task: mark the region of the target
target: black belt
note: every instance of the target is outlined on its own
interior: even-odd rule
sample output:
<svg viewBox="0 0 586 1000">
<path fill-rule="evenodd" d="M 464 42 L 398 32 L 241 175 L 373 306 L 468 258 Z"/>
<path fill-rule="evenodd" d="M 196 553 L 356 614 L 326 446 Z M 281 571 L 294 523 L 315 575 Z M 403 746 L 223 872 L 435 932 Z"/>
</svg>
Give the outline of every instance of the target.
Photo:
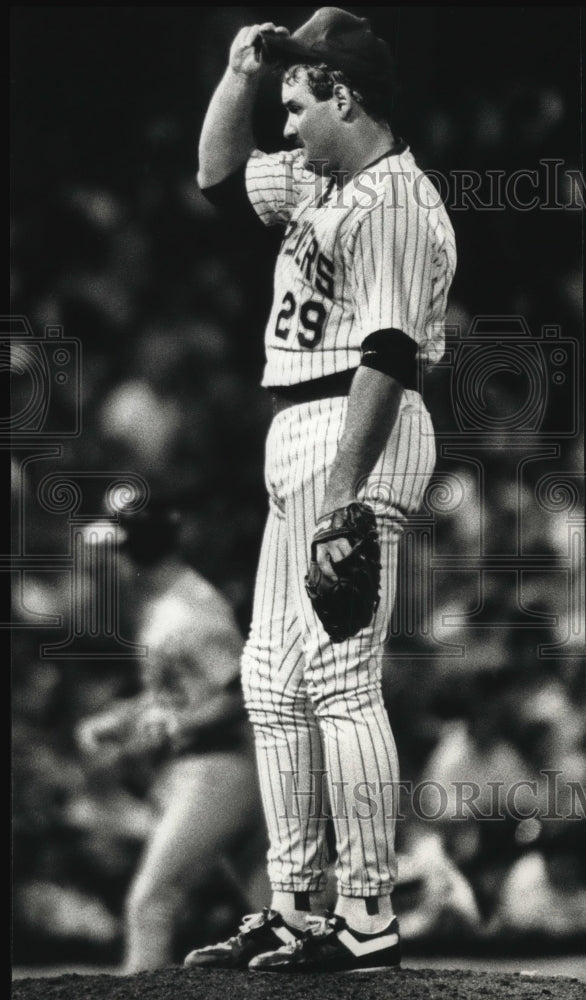
<svg viewBox="0 0 586 1000">
<path fill-rule="evenodd" d="M 288 407 L 323 399 L 339 396 L 348 396 L 356 369 L 352 369 L 289 386 L 273 386 L 267 387 L 270 394 L 273 407 L 273 415 L 276 415 Z"/>
</svg>

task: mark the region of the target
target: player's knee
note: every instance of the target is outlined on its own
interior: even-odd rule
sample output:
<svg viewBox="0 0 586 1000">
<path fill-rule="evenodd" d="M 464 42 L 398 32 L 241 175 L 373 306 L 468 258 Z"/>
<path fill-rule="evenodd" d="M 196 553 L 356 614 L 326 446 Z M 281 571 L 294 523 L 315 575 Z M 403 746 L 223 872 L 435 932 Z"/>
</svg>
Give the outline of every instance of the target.
<svg viewBox="0 0 586 1000">
<path fill-rule="evenodd" d="M 251 647 L 249 642 L 245 647 L 241 661 L 241 683 L 245 705 L 248 709 L 256 703 L 262 696 L 264 692 L 264 675 L 266 671 L 263 667 L 261 661 L 260 656 L 255 655 L 254 651 Z"/>
<path fill-rule="evenodd" d="M 249 712 L 258 695 L 258 691 L 255 690 L 255 686 L 252 680 L 250 672 L 243 668 L 241 676 L 243 697 L 245 706 Z"/>
<path fill-rule="evenodd" d="M 322 682 L 318 680 L 308 684 L 308 694 L 311 701 L 314 714 L 319 718 L 357 719 L 377 706 L 382 703 L 382 695 L 377 685 L 365 685 L 353 690 L 335 690 L 330 683 Z"/>
<path fill-rule="evenodd" d="M 247 703 L 247 708 L 250 720 L 257 733 L 259 729 L 270 730 L 274 737 L 275 727 L 293 727 L 304 724 L 306 719 L 306 706 L 302 700 L 293 696 L 289 696 L 284 690 L 278 697 L 254 699 Z"/>
<path fill-rule="evenodd" d="M 299 687 L 285 672 L 276 669 L 269 672 L 261 669 L 258 662 L 247 657 L 242 660 L 242 686 L 245 706 L 252 723 L 265 722 L 268 718 L 277 721 L 296 720 L 304 710 L 304 697 Z"/>
</svg>

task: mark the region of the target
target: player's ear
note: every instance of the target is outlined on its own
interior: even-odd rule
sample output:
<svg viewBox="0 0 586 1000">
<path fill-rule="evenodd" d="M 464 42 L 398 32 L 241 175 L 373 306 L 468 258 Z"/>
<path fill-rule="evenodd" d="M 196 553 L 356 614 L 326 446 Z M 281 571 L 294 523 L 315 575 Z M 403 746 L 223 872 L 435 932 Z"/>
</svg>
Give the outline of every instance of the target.
<svg viewBox="0 0 586 1000">
<path fill-rule="evenodd" d="M 348 120 L 351 116 L 353 108 L 354 100 L 351 92 L 345 84 L 338 83 L 334 85 L 333 94 L 334 105 L 339 116 L 344 121 Z"/>
</svg>

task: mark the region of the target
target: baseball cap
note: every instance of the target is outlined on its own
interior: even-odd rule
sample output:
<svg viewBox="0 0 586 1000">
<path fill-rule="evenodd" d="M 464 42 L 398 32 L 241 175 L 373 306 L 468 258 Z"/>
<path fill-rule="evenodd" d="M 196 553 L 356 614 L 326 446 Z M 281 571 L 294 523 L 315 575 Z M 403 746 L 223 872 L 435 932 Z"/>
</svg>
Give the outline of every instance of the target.
<svg viewBox="0 0 586 1000">
<path fill-rule="evenodd" d="M 146 565 L 154 564 L 177 549 L 181 524 L 179 512 L 161 503 L 151 502 L 146 508 L 136 512 L 120 510 L 118 514 L 118 523 L 120 528 L 119 541 L 119 548 L 137 562 Z"/>
<path fill-rule="evenodd" d="M 394 81 L 394 65 L 392 55 L 385 41 L 375 36 L 368 19 L 357 17 L 344 10 L 334 7 L 324 7 L 317 10 L 311 18 L 290 36 L 261 31 L 258 42 L 259 49 L 265 62 L 281 64 L 286 67 L 296 64 L 312 64 L 323 63 L 346 74 L 350 81 L 357 84 L 361 82 L 377 82 L 388 85 Z"/>
<path fill-rule="evenodd" d="M 181 513 L 165 501 L 151 500 L 146 507 L 136 510 L 131 505 L 127 507 L 112 504 L 108 498 L 105 504 L 109 514 L 86 525 L 83 533 L 87 544 L 94 546 L 114 543 L 117 549 L 144 566 L 154 565 L 178 550 L 181 530 Z"/>
</svg>

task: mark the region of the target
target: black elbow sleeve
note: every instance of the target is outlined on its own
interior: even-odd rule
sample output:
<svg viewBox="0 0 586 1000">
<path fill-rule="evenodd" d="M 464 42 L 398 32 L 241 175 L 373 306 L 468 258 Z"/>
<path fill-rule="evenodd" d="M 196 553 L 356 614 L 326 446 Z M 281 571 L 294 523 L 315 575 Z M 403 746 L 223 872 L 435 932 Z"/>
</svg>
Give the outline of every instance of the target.
<svg viewBox="0 0 586 1000">
<path fill-rule="evenodd" d="M 406 389 L 419 389 L 418 378 L 417 349 L 417 343 L 400 329 L 389 328 L 380 330 L 368 335 L 361 344 L 361 365 L 381 372 L 394 378 Z"/>
</svg>

